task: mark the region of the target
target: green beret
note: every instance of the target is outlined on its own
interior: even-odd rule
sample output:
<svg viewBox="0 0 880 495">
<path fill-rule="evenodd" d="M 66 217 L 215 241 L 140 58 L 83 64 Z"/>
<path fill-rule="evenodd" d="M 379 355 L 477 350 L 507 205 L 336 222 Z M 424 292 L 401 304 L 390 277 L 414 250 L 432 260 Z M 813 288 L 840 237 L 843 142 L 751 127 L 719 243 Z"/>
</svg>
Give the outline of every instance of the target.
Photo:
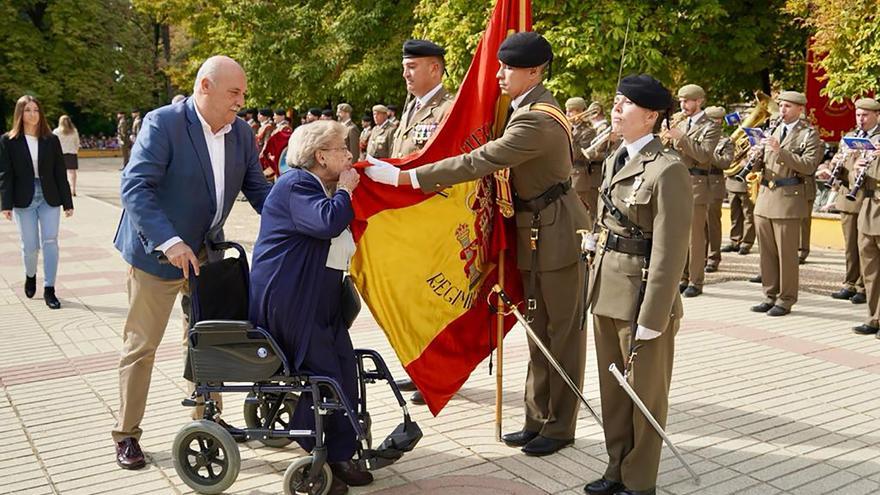
<svg viewBox="0 0 880 495">
<path fill-rule="evenodd" d="M 875 99 L 866 97 L 858 99 L 855 103 L 855 107 L 858 109 L 873 111 L 880 111 L 880 104 Z"/>
<path fill-rule="evenodd" d="M 785 101 L 803 106 L 807 104 L 806 96 L 802 93 L 795 91 L 782 91 L 777 98 L 780 101 Z"/>
<path fill-rule="evenodd" d="M 503 63 L 511 67 L 520 68 L 528 68 L 537 67 L 552 61 L 553 57 L 552 48 L 548 41 L 544 37 L 537 33 L 533 32 L 518 32 L 510 35 L 503 41 L 498 50 L 497 57 Z"/>
<path fill-rule="evenodd" d="M 706 116 L 713 119 L 720 119 L 724 117 L 726 113 L 724 108 L 719 106 L 711 106 L 705 109 Z"/>
<path fill-rule="evenodd" d="M 678 98 L 682 98 L 694 100 L 698 99 L 705 98 L 705 92 L 702 87 L 695 84 L 687 84 L 679 89 L 678 94 Z"/>
<path fill-rule="evenodd" d="M 584 99 L 580 97 L 574 97 L 568 99 L 565 103 L 566 110 L 570 110 L 574 109 L 585 110 L 587 109 L 587 105 Z"/>
</svg>

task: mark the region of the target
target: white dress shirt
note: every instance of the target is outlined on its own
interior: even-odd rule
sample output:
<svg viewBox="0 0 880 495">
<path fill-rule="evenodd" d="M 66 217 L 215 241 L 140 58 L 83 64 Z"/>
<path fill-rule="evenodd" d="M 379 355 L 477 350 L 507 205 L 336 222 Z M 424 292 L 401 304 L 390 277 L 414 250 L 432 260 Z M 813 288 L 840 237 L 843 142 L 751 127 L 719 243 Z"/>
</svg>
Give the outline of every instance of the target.
<svg viewBox="0 0 880 495">
<path fill-rule="evenodd" d="M 420 107 L 424 107 L 442 87 L 442 83 L 438 84 L 438 85 L 421 97 L 416 97 L 416 101 L 417 100 Z"/>
<path fill-rule="evenodd" d="M 344 271 L 348 271 L 350 265 L 350 261 L 356 249 L 350 229 L 346 228 L 340 235 L 331 239 L 331 244 L 325 266 L 328 268 Z M 307 169 L 303 169 L 318 181 L 328 198 L 333 196 L 318 176 Z M 342 190 L 351 195 L 351 193 L 348 189 L 340 188 Z"/>
<path fill-rule="evenodd" d="M 212 228 L 219 224 L 222 218 L 223 212 L 223 200 L 225 189 L 225 165 L 226 161 L 225 150 L 225 136 L 232 130 L 232 125 L 228 124 L 221 128 L 216 133 L 212 132 L 211 127 L 205 120 L 198 110 L 198 105 L 194 104 L 194 108 L 197 116 L 201 124 L 206 143 L 214 179 L 215 191 L 216 211 L 211 223 Z M 157 247 L 164 253 L 168 249 L 182 240 L 179 236 L 174 236 Z"/>
<path fill-rule="evenodd" d="M 59 139 L 63 154 L 77 154 L 80 144 L 80 139 L 78 133 L 75 129 L 70 134 L 65 134 L 60 127 L 52 131 Z"/>
</svg>

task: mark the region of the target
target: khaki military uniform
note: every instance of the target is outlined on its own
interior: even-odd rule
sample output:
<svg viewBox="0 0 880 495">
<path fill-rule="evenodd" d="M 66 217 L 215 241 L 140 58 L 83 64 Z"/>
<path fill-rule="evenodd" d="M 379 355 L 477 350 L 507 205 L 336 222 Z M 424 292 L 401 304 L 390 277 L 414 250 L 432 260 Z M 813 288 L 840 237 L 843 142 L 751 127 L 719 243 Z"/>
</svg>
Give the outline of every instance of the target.
<svg viewBox="0 0 880 495">
<path fill-rule="evenodd" d="M 129 160 L 132 143 L 130 139 L 130 131 L 128 122 L 126 118 L 122 117 L 117 120 L 117 140 L 123 156 L 123 161 L 122 166 L 125 167 Z"/>
<path fill-rule="evenodd" d="M 360 162 L 366 158 L 366 152 L 372 129 L 372 127 L 366 127 L 360 132 L 359 141 L 359 152 L 357 158 Z"/>
<path fill-rule="evenodd" d="M 730 237 L 731 244 L 737 249 L 741 248 L 750 249 L 755 242 L 756 234 L 754 219 L 754 204 L 751 198 L 749 190 L 749 186 L 747 182 L 739 182 L 732 177 L 728 177 L 725 182 L 729 202 L 731 222 Z"/>
<path fill-rule="evenodd" d="M 533 314 L 532 328 L 580 389 L 583 384 L 586 348 L 586 332 L 579 327 L 582 304 L 579 288 L 583 286 L 584 266 L 579 262 L 580 242 L 575 230 L 587 228 L 586 208 L 571 188 L 541 211 L 536 267 L 532 265 L 529 240 L 533 212 L 518 208 L 515 215 L 517 230 L 517 265 L 528 292 L 531 270 L 537 270 L 534 292 L 537 307 Z M 561 124 L 545 112 L 532 110 L 530 105 L 540 102 L 559 107 L 551 93 L 539 84 L 527 94 L 520 106 L 514 111 L 502 135 L 470 153 L 446 159 L 416 169 L 416 176 L 422 190 L 432 192 L 454 184 L 485 176 L 495 171 L 509 168 L 512 188 L 520 200 L 532 200 L 554 187 L 569 180 L 572 165 L 569 136 Z M 551 439 L 566 440 L 573 438 L 580 402 L 535 345 L 529 341 L 530 358 L 525 387 L 525 429 Z"/>
<path fill-rule="evenodd" d="M 596 135 L 595 129 L 589 122 L 580 122 L 572 126 L 572 153 L 574 158 L 571 178 L 573 187 L 578 196 L 587 208 L 589 219 L 589 228 L 592 229 L 594 222 L 594 218 L 597 206 L 596 202 L 591 203 L 590 191 L 596 188 L 598 184 L 594 183 L 590 174 L 590 163 L 582 152 L 582 149 L 588 148 L 590 143 Z"/>
<path fill-rule="evenodd" d="M 822 144 L 817 132 L 805 121 L 799 119 L 787 134 L 778 153 L 772 151 L 769 145 L 765 147 L 763 158 L 763 176 L 754 211 L 757 233 L 760 244 L 760 268 L 766 303 L 774 304 L 789 310 L 797 300 L 799 283 L 798 250 L 802 220 L 811 215 L 808 203 L 804 198 L 808 196 L 805 178 L 814 174 L 823 154 Z M 782 137 L 785 125 L 779 124 L 772 135 L 778 139 Z M 791 181 L 797 183 L 778 185 L 778 181 Z"/>
<path fill-rule="evenodd" d="M 593 142 L 592 141 L 580 149 L 581 153 L 586 158 L 586 180 L 584 180 L 586 191 L 582 196 L 579 191 L 579 196 L 586 200 L 589 207 L 590 219 L 590 228 L 592 229 L 596 219 L 596 212 L 598 211 L 599 193 L 599 186 L 602 180 L 602 165 L 607 156 L 613 152 L 615 148 L 611 145 L 609 140 L 606 140 L 605 144 L 597 147 L 588 153 L 585 152 Z M 594 130 L 594 140 L 606 130 L 610 125 L 607 121 L 603 120 L 596 123 L 591 124 Z"/>
<path fill-rule="evenodd" d="M 860 158 L 861 154 L 857 152 L 849 152 L 842 164 L 839 184 L 835 201 L 835 209 L 840 212 L 841 224 L 845 241 L 846 269 L 844 288 L 865 294 L 865 286 L 861 270 L 859 247 L 858 220 L 864 198 L 864 189 L 857 194 L 854 202 L 845 198 L 850 191 L 850 186 L 855 179 L 854 164 Z M 866 136 L 880 148 L 880 126 L 875 126 Z M 842 141 L 841 148 L 833 160 L 844 158 L 840 154 L 845 153 Z M 859 131 L 855 130 L 846 134 L 847 137 L 855 137 L 859 135 Z"/>
<path fill-rule="evenodd" d="M 361 131 L 355 123 L 350 118 L 347 121 L 343 123 L 346 129 L 345 145 L 349 150 L 354 160 L 357 160 L 360 155 L 360 137 Z"/>
<path fill-rule="evenodd" d="M 806 194 L 805 198 L 807 202 L 807 207 L 810 214 L 801 221 L 799 252 L 799 261 L 804 263 L 810 252 L 811 227 L 812 219 L 812 213 L 817 193 L 815 177 L 815 173 L 805 177 Z M 821 163 L 821 158 L 824 154 L 824 147 L 822 147 L 822 152 L 819 163 Z"/>
<path fill-rule="evenodd" d="M 135 118 L 134 117 L 131 128 L 130 145 L 132 146 L 134 145 L 142 127 L 142 118 L 139 116 Z"/>
<path fill-rule="evenodd" d="M 615 205 L 651 239 L 650 258 L 645 296 L 639 314 L 637 324 L 663 334 L 655 339 L 643 341 L 628 381 L 662 427 L 666 424 L 675 339 L 683 313 L 678 287 L 680 275 L 687 260 L 688 234 L 694 209 L 692 194 L 681 194 L 692 187 L 692 178 L 677 152 L 663 146 L 659 138 L 655 138 L 613 175 L 615 161 L 623 146 L 605 161 L 601 188 Z M 626 227 L 615 219 L 601 200 L 598 223 L 604 228 L 590 272 L 590 289 L 587 300 L 593 313 L 600 392 L 606 447 L 610 461 L 604 475 L 606 479 L 619 481 L 632 490 L 654 489 L 660 460 L 662 441 L 607 369 L 613 363 L 622 371 L 629 354 L 632 322 L 635 316 L 637 297 L 645 257 L 608 248 L 608 232 L 627 238 L 633 237 Z"/>
<path fill-rule="evenodd" d="M 454 96 L 441 87 L 426 104 L 422 105 L 418 110 L 414 110 L 416 105 L 417 98 L 412 98 L 409 104 L 405 107 L 400 124 L 395 131 L 391 156 L 393 158 L 400 158 L 422 149 L 439 126 L 444 117 L 451 107 Z"/>
<path fill-rule="evenodd" d="M 713 153 L 708 179 L 709 183 L 710 197 L 707 214 L 707 229 L 708 263 L 718 266 L 721 260 L 721 225 L 722 205 L 726 195 L 725 180 L 723 172 L 731 163 L 733 156 L 733 142 L 727 137 L 721 137 Z"/>
<path fill-rule="evenodd" d="M 865 169 L 865 176 L 862 189 L 864 197 L 858 217 L 858 239 L 861 270 L 865 285 L 869 314 L 864 324 L 874 327 L 880 327 L 880 277 L 878 273 L 880 269 L 880 190 L 880 158 L 874 158 Z"/>
<path fill-rule="evenodd" d="M 703 114 L 688 126 L 689 119 L 685 119 L 676 126 L 686 134 L 683 138 L 675 142 L 675 147 L 679 152 L 682 162 L 688 167 L 691 177 L 694 211 L 691 225 L 689 259 L 681 280 L 702 290 L 706 258 L 706 239 L 709 203 L 712 196 L 709 185 L 710 171 L 715 149 L 722 132 L 721 126 Z"/>
<path fill-rule="evenodd" d="M 389 158 L 393 144 L 393 139 L 395 128 L 389 119 L 387 120 L 380 125 L 374 125 L 371 131 L 366 152 L 367 154 L 377 158 Z"/>
</svg>

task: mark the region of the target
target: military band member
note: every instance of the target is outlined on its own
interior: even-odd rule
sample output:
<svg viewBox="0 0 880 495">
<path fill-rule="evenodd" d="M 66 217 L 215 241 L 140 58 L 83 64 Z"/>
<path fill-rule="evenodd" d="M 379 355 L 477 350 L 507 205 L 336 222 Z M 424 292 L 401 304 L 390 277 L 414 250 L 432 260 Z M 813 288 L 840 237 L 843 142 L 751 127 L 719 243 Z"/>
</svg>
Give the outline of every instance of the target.
<svg viewBox="0 0 880 495">
<path fill-rule="evenodd" d="M 807 192 L 805 177 L 813 175 L 823 156 L 822 142 L 817 132 L 800 116 L 806 103 L 806 97 L 801 93 L 793 91 L 782 91 L 778 97 L 781 122 L 764 141 L 763 148 L 757 157 L 763 165 L 763 174 L 754 213 L 757 233 L 760 244 L 760 274 L 765 298 L 762 303 L 752 307 L 752 311 L 765 313 L 769 316 L 781 316 L 789 314 L 798 297 L 799 278 L 798 251 L 802 220 L 811 214 L 806 200 Z"/>
<path fill-rule="evenodd" d="M 756 235 L 754 220 L 754 204 L 751 197 L 748 183 L 738 181 L 731 176 L 726 178 L 725 185 L 728 195 L 731 225 L 729 235 L 730 243 L 721 248 L 721 252 L 737 252 L 741 255 L 748 255 L 755 241 Z M 730 142 L 728 138 L 722 138 L 722 141 L 726 139 Z"/>
<path fill-rule="evenodd" d="M 706 259 L 706 229 L 710 199 L 709 176 L 714 151 L 721 134 L 721 127 L 706 116 L 702 108 L 705 98 L 705 92 L 699 85 L 689 84 L 679 89 L 678 96 L 679 104 L 684 117 L 680 123 L 666 132 L 666 136 L 672 140 L 691 176 L 694 210 L 691 226 L 689 260 L 679 287 L 685 297 L 695 297 L 703 293 L 704 274 Z"/>
<path fill-rule="evenodd" d="M 800 239 L 798 253 L 798 260 L 799 264 L 805 264 L 810 252 L 811 227 L 812 223 L 812 214 L 815 200 L 817 194 L 815 176 L 815 170 L 813 173 L 804 177 L 806 193 L 805 198 L 809 215 L 805 217 L 801 220 Z M 824 145 L 820 149 L 820 153 L 824 153 Z M 819 163 L 821 163 L 823 154 L 820 157 Z"/>
<path fill-rule="evenodd" d="M 372 110 L 373 114 L 374 126 L 372 127 L 367 147 L 366 154 L 370 155 L 377 158 L 389 158 L 392 149 L 395 127 L 388 118 L 388 108 L 381 104 L 373 106 Z"/>
<path fill-rule="evenodd" d="M 341 103 L 337 105 L 336 114 L 339 122 L 343 124 L 346 128 L 347 132 L 345 140 L 346 145 L 353 157 L 358 157 L 360 154 L 359 141 L 361 131 L 351 118 L 353 110 L 351 106 L 347 103 Z"/>
<path fill-rule="evenodd" d="M 606 120 L 603 108 L 598 102 L 592 101 L 587 110 L 587 114 L 592 116 L 591 123 L 597 135 L 588 147 L 581 150 L 587 161 L 587 170 L 589 178 L 589 186 L 585 195 L 591 208 L 591 230 L 595 221 L 594 215 L 599 201 L 599 186 L 602 180 L 602 165 L 607 157 L 616 149 L 620 142 L 619 135 L 610 131 L 610 123 Z"/>
<path fill-rule="evenodd" d="M 721 260 L 721 227 L 722 205 L 723 201 L 726 196 L 724 170 L 729 167 L 733 157 L 733 144 L 728 137 L 722 135 L 719 140 L 713 153 L 708 176 L 710 196 L 707 213 L 707 238 L 708 252 L 705 272 L 712 273 L 717 271 Z M 725 109 L 717 106 L 710 106 L 705 111 L 707 117 L 720 127 L 723 127 L 722 120 L 725 114 Z"/>
<path fill-rule="evenodd" d="M 866 292 L 868 305 L 869 315 L 863 324 L 853 328 L 854 333 L 865 335 L 875 334 L 880 339 L 878 331 L 880 324 L 880 271 L 880 190 L 880 152 L 874 151 L 858 159 L 855 164 L 854 170 L 856 177 L 864 171 L 863 184 L 861 190 L 864 197 L 858 217 L 859 254 Z M 876 107 L 870 104 L 866 106 Z"/>
<path fill-rule="evenodd" d="M 409 102 L 400 118 L 399 124 L 395 132 L 391 157 L 396 158 L 405 156 L 422 149 L 436 130 L 451 107 L 454 97 L 443 88 L 442 80 L 445 64 L 444 58 L 445 49 L 429 41 L 423 40 L 407 40 L 403 46 L 403 75 L 410 98 Z"/>
<path fill-rule="evenodd" d="M 580 97 L 568 98 L 565 104 L 566 115 L 572 126 L 572 144 L 574 159 L 572 173 L 572 185 L 578 196 L 587 208 L 589 216 L 589 229 L 592 230 L 597 204 L 596 200 L 591 203 L 591 195 L 593 199 L 597 196 L 589 192 L 598 185 L 593 183 L 594 177 L 590 177 L 589 163 L 582 150 L 589 148 L 590 144 L 596 135 L 596 131 L 589 119 L 587 111 L 588 107 L 584 99 Z"/>
<path fill-rule="evenodd" d="M 623 144 L 604 163 L 598 224 L 602 227 L 596 256 L 591 265 L 589 302 L 593 315 L 602 412 L 608 464 L 602 478 L 585 485 L 587 494 L 645 495 L 654 494 L 661 453 L 662 440 L 607 369 L 613 363 L 622 371 L 630 358 L 630 346 L 634 343 L 640 346 L 628 377 L 629 382 L 662 428 L 666 424 L 675 339 L 683 312 L 677 285 L 687 259 L 689 230 L 694 211 L 693 196 L 681 192 L 690 190 L 692 181 L 688 169 L 677 152 L 665 146 L 653 133 L 659 130 L 659 123 L 672 104 L 671 94 L 658 80 L 646 75 L 627 77 L 621 80 L 612 112 L 612 127 L 622 135 Z M 645 292 L 643 302 L 639 306 L 640 283 Z"/>
<path fill-rule="evenodd" d="M 517 264 L 529 298 L 535 298 L 531 326 L 579 388 L 583 383 L 587 333 L 579 328 L 582 301 L 575 287 L 581 287 L 585 276 L 583 263 L 579 263 L 579 241 L 575 230 L 585 228 L 587 221 L 586 209 L 570 186 L 571 159 L 568 123 L 553 96 L 542 84 L 543 76 L 552 60 L 552 49 L 544 37 L 534 32 L 520 32 L 509 35 L 497 51 L 500 67 L 497 76 L 501 90 L 512 98 L 512 114 L 501 136 L 466 154 L 449 158 L 402 173 L 391 165 L 367 167 L 366 174 L 378 182 L 395 185 L 411 185 L 426 192 L 434 192 L 451 185 L 476 179 L 506 168 L 510 168 L 510 180 L 515 196 L 518 255 Z M 525 387 L 525 424 L 521 431 L 503 435 L 502 439 L 510 446 L 521 446 L 525 454 L 537 456 L 551 454 L 573 442 L 579 404 L 576 397 L 534 344 L 529 341 L 530 358 Z M 530 251 L 530 228 L 538 229 L 537 251 Z"/>
<path fill-rule="evenodd" d="M 836 299 L 848 299 L 857 304 L 866 302 L 865 285 L 861 271 L 861 264 L 858 246 L 858 219 L 864 197 L 864 190 L 858 190 L 854 201 L 845 198 L 850 191 L 850 187 L 855 180 L 854 164 L 861 158 L 867 158 L 869 154 L 856 151 L 845 151 L 845 145 L 841 142 L 840 149 L 833 159 L 842 161 L 840 177 L 835 206 L 840 213 L 845 242 L 846 262 L 846 275 L 843 288 L 831 295 Z M 862 98 L 856 101 L 856 129 L 846 135 L 851 137 L 868 138 L 880 149 L 880 104 L 874 98 Z"/>
</svg>

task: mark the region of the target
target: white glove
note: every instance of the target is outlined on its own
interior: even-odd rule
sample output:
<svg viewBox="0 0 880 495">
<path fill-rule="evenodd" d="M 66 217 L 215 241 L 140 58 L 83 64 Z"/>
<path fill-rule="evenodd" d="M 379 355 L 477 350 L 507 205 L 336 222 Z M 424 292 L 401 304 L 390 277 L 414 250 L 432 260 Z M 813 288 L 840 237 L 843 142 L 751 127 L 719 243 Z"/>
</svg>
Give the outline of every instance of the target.
<svg viewBox="0 0 880 495">
<path fill-rule="evenodd" d="M 372 165 L 364 170 L 366 175 L 374 181 L 380 183 L 397 187 L 399 183 L 399 178 L 400 170 L 396 167 L 386 162 L 371 156 L 367 154 L 367 161 Z"/>
<path fill-rule="evenodd" d="M 581 248 L 582 252 L 586 252 L 595 253 L 597 246 L 597 234 L 586 234 L 582 235 L 581 242 Z"/>
<path fill-rule="evenodd" d="M 636 340 L 652 340 L 662 335 L 662 333 L 647 328 L 641 325 L 638 325 L 636 333 Z"/>
</svg>

